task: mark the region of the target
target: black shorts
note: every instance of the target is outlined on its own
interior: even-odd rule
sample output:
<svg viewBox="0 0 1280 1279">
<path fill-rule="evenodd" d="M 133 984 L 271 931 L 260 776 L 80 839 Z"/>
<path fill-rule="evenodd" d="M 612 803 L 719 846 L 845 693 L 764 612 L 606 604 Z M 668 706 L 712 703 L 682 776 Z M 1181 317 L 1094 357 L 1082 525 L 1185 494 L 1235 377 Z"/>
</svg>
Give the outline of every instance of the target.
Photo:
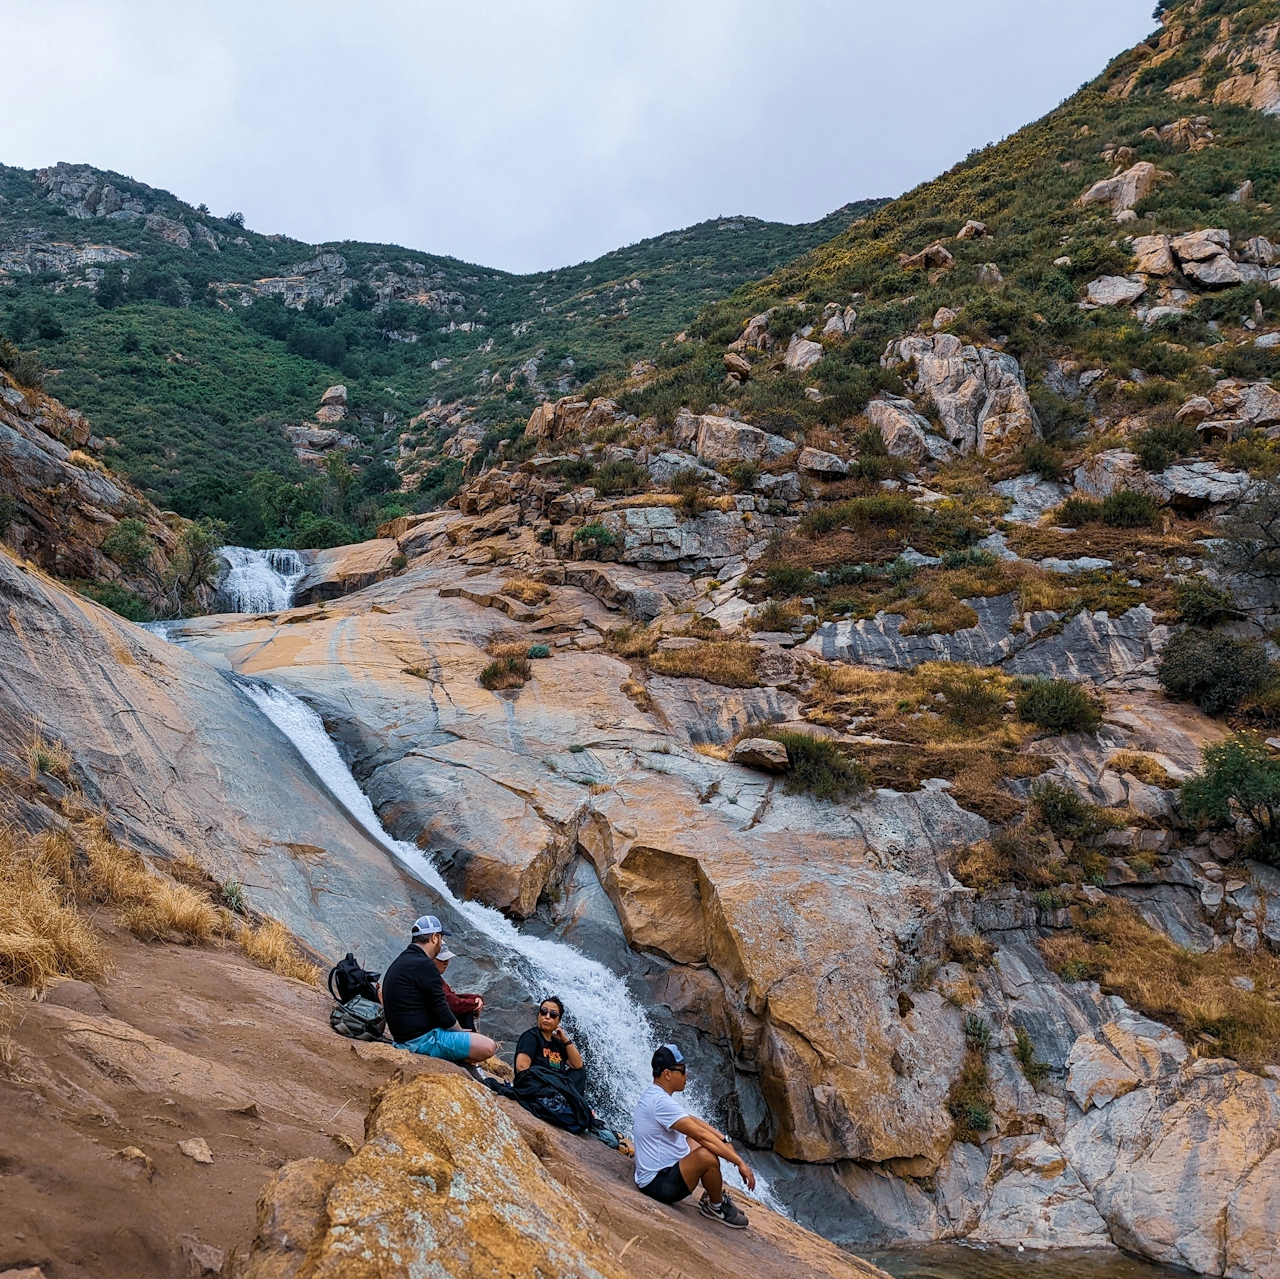
<svg viewBox="0 0 1280 1279">
<path fill-rule="evenodd" d="M 665 1204 L 674 1204 L 686 1198 L 691 1192 L 684 1179 L 678 1162 L 659 1171 L 647 1185 L 638 1188 L 646 1195 Z"/>
</svg>

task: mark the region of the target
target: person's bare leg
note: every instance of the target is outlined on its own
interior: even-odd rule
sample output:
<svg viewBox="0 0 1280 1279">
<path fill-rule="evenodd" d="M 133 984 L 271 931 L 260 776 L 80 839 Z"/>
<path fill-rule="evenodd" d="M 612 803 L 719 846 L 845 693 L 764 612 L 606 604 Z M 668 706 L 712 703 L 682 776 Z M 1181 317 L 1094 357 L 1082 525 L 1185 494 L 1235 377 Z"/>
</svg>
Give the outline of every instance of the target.
<svg viewBox="0 0 1280 1279">
<path fill-rule="evenodd" d="M 473 1033 L 469 1035 L 471 1045 L 467 1063 L 473 1065 L 485 1061 L 495 1055 L 497 1048 L 495 1041 L 488 1037 L 483 1035 Z"/>
<path fill-rule="evenodd" d="M 713 1203 L 720 1203 L 723 1190 L 723 1184 L 719 1158 L 689 1138 L 690 1153 L 680 1160 L 679 1167 L 686 1185 L 692 1193 L 701 1182 Z"/>
</svg>

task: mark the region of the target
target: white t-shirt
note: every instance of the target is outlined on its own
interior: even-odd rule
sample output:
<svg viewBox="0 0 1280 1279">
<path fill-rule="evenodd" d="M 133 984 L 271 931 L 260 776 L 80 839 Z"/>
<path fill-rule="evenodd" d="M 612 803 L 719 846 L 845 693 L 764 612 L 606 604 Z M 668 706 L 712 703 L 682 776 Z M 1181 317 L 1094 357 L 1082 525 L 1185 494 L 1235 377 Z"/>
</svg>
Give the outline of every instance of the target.
<svg viewBox="0 0 1280 1279">
<path fill-rule="evenodd" d="M 636 1108 L 633 1123 L 633 1138 L 635 1150 L 635 1182 L 640 1187 L 647 1186 L 660 1171 L 678 1162 L 691 1152 L 688 1142 L 683 1134 L 672 1130 L 672 1125 L 689 1115 L 681 1102 L 654 1083 L 643 1094 Z"/>
</svg>

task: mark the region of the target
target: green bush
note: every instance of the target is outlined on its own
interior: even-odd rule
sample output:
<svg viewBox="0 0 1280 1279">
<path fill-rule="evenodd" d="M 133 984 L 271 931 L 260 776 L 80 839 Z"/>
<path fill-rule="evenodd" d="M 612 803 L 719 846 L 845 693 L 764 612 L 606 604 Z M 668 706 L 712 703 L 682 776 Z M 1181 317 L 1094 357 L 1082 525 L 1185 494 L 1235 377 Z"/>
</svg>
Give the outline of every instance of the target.
<svg viewBox="0 0 1280 1279">
<path fill-rule="evenodd" d="M 1206 747 L 1202 753 L 1203 772 L 1182 785 L 1181 794 L 1184 811 L 1193 819 L 1220 826 L 1232 824 L 1238 812 L 1247 816 L 1258 830 L 1258 840 L 1266 860 L 1276 863 L 1280 849 L 1280 761 L 1259 734 L 1248 732 L 1233 735 L 1217 745 Z"/>
<path fill-rule="evenodd" d="M 776 565 L 765 569 L 764 573 L 768 592 L 771 596 L 787 598 L 797 595 L 813 586 L 815 574 L 808 567 L 788 565 Z"/>
<path fill-rule="evenodd" d="M 668 483 L 669 491 L 680 498 L 680 511 L 686 518 L 696 518 L 704 508 L 704 499 L 702 489 L 702 481 L 699 471 L 693 467 L 682 467 L 674 473 Z"/>
<path fill-rule="evenodd" d="M 597 492 L 600 496 L 628 495 L 640 492 L 649 486 L 649 475 L 646 469 L 628 459 L 618 459 L 604 464 L 596 474 L 593 482 Z"/>
<path fill-rule="evenodd" d="M 587 460 L 579 458 L 572 458 L 559 461 L 546 468 L 551 474 L 566 481 L 570 485 L 581 485 L 592 479 L 595 473 L 594 464 Z"/>
<path fill-rule="evenodd" d="M 573 536 L 573 541 L 598 555 L 601 550 L 615 546 L 618 541 L 618 537 L 600 523 L 594 522 L 576 530 Z"/>
<path fill-rule="evenodd" d="M 9 494 L 0 494 L 0 538 L 7 532 L 18 512 L 18 504 L 15 498 Z"/>
<path fill-rule="evenodd" d="M 751 489 L 760 475 L 760 468 L 756 463 L 748 461 L 742 461 L 731 467 L 728 474 L 735 491 L 744 492 Z"/>
<path fill-rule="evenodd" d="M 1170 423 L 1150 428 L 1136 438 L 1134 450 L 1143 469 L 1149 472 L 1160 472 L 1178 458 L 1195 453 L 1198 443 L 1197 433 L 1193 428 L 1181 423 Z"/>
<path fill-rule="evenodd" d="M 996 682 L 984 679 L 981 672 L 971 669 L 949 675 L 940 681 L 939 689 L 946 698 L 944 712 L 945 718 L 960 728 L 979 731 L 1002 717 L 1005 705 L 1005 696 Z"/>
<path fill-rule="evenodd" d="M 1089 524 L 1102 522 L 1102 503 L 1076 497 L 1070 497 L 1058 509 L 1055 516 L 1055 522 L 1060 526 L 1078 528 Z"/>
<path fill-rule="evenodd" d="M 153 620 L 153 612 L 145 600 L 134 592 L 114 582 L 93 583 L 80 581 L 73 584 L 84 595 L 128 620 L 141 623 Z"/>
<path fill-rule="evenodd" d="M 127 518 L 117 523 L 101 544 L 101 551 L 117 563 L 134 570 L 144 564 L 156 547 L 148 536 L 145 522 L 136 518 Z"/>
<path fill-rule="evenodd" d="M 1025 1077 L 1034 1088 L 1039 1090 L 1049 1074 L 1049 1064 L 1037 1060 L 1033 1043 L 1027 1031 L 1021 1025 L 1014 1025 L 1016 1045 L 1013 1053 L 1019 1062 Z"/>
<path fill-rule="evenodd" d="M 1016 460 L 1020 472 L 1039 474 L 1042 480 L 1058 481 L 1063 478 L 1064 472 L 1062 451 L 1041 440 L 1036 440 L 1027 444 L 1021 451 Z"/>
<path fill-rule="evenodd" d="M 1183 620 L 1193 626 L 1206 627 L 1224 618 L 1237 615 L 1231 593 L 1227 590 L 1217 588 L 1204 578 L 1197 576 L 1178 584 L 1174 592 L 1177 609 Z"/>
<path fill-rule="evenodd" d="M 783 790 L 788 794 L 809 793 L 820 799 L 831 800 L 861 795 L 868 790 L 868 779 L 865 769 L 832 741 L 804 733 L 765 729 L 757 734 L 781 742 L 787 750 L 789 767 Z"/>
<path fill-rule="evenodd" d="M 1172 637 L 1163 648 L 1156 670 L 1157 679 L 1171 695 L 1194 703 L 1208 714 L 1224 714 L 1237 708 L 1245 699 L 1266 687 L 1275 676 L 1261 643 L 1190 628 Z"/>
<path fill-rule="evenodd" d="M 965 1015 L 963 1029 L 968 1047 L 977 1051 L 986 1051 L 990 1046 L 992 1035 L 992 1029 L 989 1022 L 979 1014 L 971 1012 Z"/>
<path fill-rule="evenodd" d="M 1101 509 L 1102 522 L 1110 527 L 1121 528 L 1147 527 L 1155 524 L 1159 517 L 1159 509 L 1155 501 L 1148 495 L 1131 490 L 1123 489 L 1113 493 L 1103 501 Z"/>
<path fill-rule="evenodd" d="M 1053 781 L 1042 781 L 1032 786 L 1031 793 L 1032 801 L 1043 822 L 1053 834 L 1061 838 L 1085 840 L 1094 838 L 1103 831 L 1114 827 L 1121 820 L 1082 799 L 1074 790 Z"/>
<path fill-rule="evenodd" d="M 1078 685 L 1067 680 L 1035 679 L 1023 686 L 1015 695 L 1015 708 L 1020 719 L 1055 734 L 1089 731 L 1097 727 L 1101 720 L 1100 708 L 1094 698 Z"/>
<path fill-rule="evenodd" d="M 530 645 L 527 651 L 527 657 L 531 659 L 544 659 L 549 658 L 551 654 L 551 648 L 547 645 L 538 643 Z"/>
</svg>

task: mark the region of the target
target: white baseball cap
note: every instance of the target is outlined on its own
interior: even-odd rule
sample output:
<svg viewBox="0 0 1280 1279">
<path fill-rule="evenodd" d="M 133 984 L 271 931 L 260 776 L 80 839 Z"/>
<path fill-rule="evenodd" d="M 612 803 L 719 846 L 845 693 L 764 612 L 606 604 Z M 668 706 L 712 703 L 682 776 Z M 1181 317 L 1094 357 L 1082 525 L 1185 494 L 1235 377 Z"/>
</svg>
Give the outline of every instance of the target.
<svg viewBox="0 0 1280 1279">
<path fill-rule="evenodd" d="M 434 915 L 424 915 L 416 920 L 411 929 L 411 937 L 415 938 L 437 934 L 450 935 L 444 928 L 439 918 Z"/>
<path fill-rule="evenodd" d="M 447 943 L 443 943 L 435 958 L 441 961 L 447 961 L 457 957 L 449 948 Z"/>
</svg>

